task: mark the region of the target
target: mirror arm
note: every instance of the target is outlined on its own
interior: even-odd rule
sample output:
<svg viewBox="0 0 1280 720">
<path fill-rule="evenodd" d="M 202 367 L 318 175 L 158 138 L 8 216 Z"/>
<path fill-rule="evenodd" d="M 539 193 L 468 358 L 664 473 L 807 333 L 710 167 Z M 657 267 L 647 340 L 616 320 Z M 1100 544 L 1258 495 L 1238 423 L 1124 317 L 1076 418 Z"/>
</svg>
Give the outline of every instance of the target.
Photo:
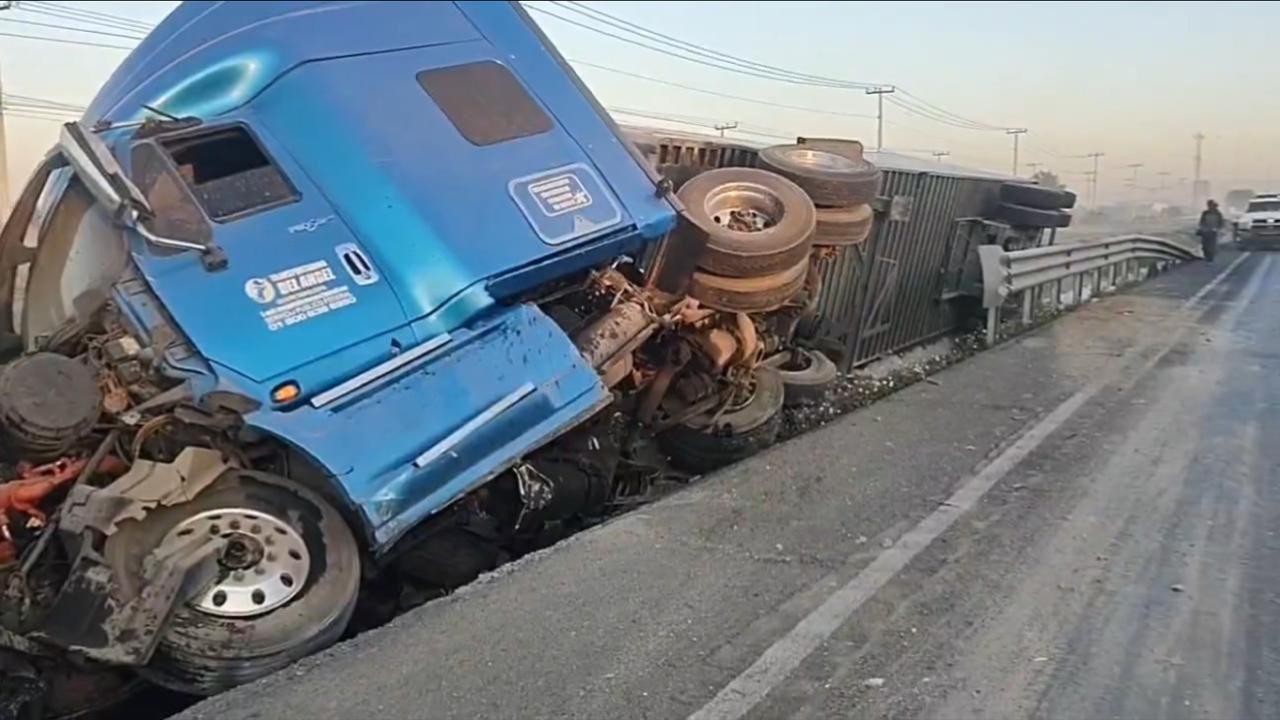
<svg viewBox="0 0 1280 720">
<path fill-rule="evenodd" d="M 134 213 L 131 225 L 144 240 L 158 247 L 180 250 L 194 251 L 200 253 L 203 266 L 208 271 L 215 271 L 225 269 L 228 261 L 224 251 L 217 245 L 213 243 L 205 244 L 160 236 L 147 229 L 146 224 L 138 214 Z"/>
</svg>

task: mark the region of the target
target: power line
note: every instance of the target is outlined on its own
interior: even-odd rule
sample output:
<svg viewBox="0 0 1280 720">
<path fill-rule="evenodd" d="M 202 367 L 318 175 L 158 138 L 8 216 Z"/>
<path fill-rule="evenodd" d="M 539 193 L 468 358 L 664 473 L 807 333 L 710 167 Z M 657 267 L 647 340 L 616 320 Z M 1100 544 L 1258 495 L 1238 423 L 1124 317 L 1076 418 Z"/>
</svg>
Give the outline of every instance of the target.
<svg viewBox="0 0 1280 720">
<path fill-rule="evenodd" d="M 557 8 L 571 11 L 590 19 L 678 50 L 702 56 L 701 60 L 673 53 L 669 50 L 655 47 L 630 38 L 624 38 L 605 30 L 587 25 L 539 7 L 527 6 L 532 10 L 545 14 L 578 27 L 647 49 L 719 69 L 787 83 L 841 89 L 884 89 L 890 85 L 847 80 L 800 72 L 751 60 L 712 49 L 659 32 L 573 0 L 553 0 Z M 928 119 L 955 127 L 972 130 L 1003 131 L 1011 128 L 976 121 L 946 110 L 903 89 L 897 88 L 906 98 L 894 99 L 896 104 Z M 718 63 L 730 63 L 738 68 L 727 68 Z"/>
<path fill-rule="evenodd" d="M 799 80 L 781 76 L 775 73 L 763 73 L 719 64 L 693 56 L 678 53 L 672 50 L 658 47 L 599 28 L 575 20 L 539 7 L 527 5 L 527 9 L 549 16 L 574 26 L 638 47 L 697 64 L 739 74 L 798 85 L 845 88 L 852 86 L 832 85 L 828 83 Z"/>
<path fill-rule="evenodd" d="M 842 117 L 865 119 L 874 119 L 875 115 L 843 112 L 811 107 L 792 105 L 762 100 L 755 98 L 730 94 L 708 89 L 661 79 L 587 61 L 572 59 L 567 59 L 570 63 L 667 86 L 724 98 L 770 107 Z"/>
<path fill-rule="evenodd" d="M 731 130 L 742 134 L 788 140 L 794 140 L 795 136 L 778 129 L 750 125 L 745 126 L 735 121 L 727 123 L 714 118 L 710 118 L 613 107 L 608 107 L 609 112 L 629 116 L 675 123 L 719 131 L 723 134 L 723 130 Z M 757 127 L 757 130 L 748 129 L 752 127 Z"/>
<path fill-rule="evenodd" d="M 80 8 L 53 2 L 35 1 L 31 2 L 23 2 L 20 9 L 30 12 L 56 16 L 82 18 L 89 22 L 95 22 L 101 24 L 146 31 L 151 29 L 151 25 L 142 21 L 114 14 Z"/>
<path fill-rule="evenodd" d="M 6 101 L 24 102 L 30 104 L 38 104 L 53 108 L 63 109 L 78 112 L 82 112 L 88 108 L 84 106 L 31 96 L 12 93 L 3 93 L 3 99 Z"/>
<path fill-rule="evenodd" d="M 90 47 L 95 47 L 128 51 L 134 49 L 133 46 L 125 46 L 62 38 L 49 37 L 7 32 L 0 32 L 0 37 L 7 37 L 56 43 Z"/>
<path fill-rule="evenodd" d="M 716 62 L 725 62 L 749 70 L 768 73 L 783 78 L 820 83 L 824 85 L 849 89 L 864 89 L 878 87 L 878 84 L 845 80 L 800 72 L 736 56 L 687 41 L 645 27 L 574 0 L 551 0 L 558 7 L 613 27 L 680 50 L 698 55 Z"/>
<path fill-rule="evenodd" d="M 64 25 L 11 18 L 0 18 L 0 22 L 12 23 L 38 27 L 55 29 L 111 37 L 138 40 L 140 40 L 145 36 L 139 35 L 116 33 L 100 30 L 80 28 Z"/>
</svg>

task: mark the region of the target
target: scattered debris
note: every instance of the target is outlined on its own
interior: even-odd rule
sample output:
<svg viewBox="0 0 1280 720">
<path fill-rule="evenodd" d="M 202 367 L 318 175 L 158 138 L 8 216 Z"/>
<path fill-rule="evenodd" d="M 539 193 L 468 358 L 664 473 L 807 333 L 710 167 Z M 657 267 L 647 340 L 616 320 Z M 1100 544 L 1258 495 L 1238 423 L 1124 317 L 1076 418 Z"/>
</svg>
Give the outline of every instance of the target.
<svg viewBox="0 0 1280 720">
<path fill-rule="evenodd" d="M 1177 593 L 1181 593 L 1185 591 L 1185 587 L 1181 584 L 1173 584 L 1170 588 L 1173 592 Z"/>
<path fill-rule="evenodd" d="M 859 535 L 855 540 L 855 545 L 860 545 L 864 544 L 868 542 L 868 538 L 863 535 Z"/>
<path fill-rule="evenodd" d="M 883 687 L 886 681 L 884 678 L 869 678 L 863 681 L 862 686 L 870 688 L 878 688 Z"/>
<path fill-rule="evenodd" d="M 884 538 L 881 542 L 881 547 L 885 549 L 889 549 L 894 545 L 894 541 L 889 538 Z"/>
<path fill-rule="evenodd" d="M 1042 656 L 1038 656 L 1031 661 L 1034 663 L 1040 663 L 1047 662 L 1049 658 Z"/>
</svg>

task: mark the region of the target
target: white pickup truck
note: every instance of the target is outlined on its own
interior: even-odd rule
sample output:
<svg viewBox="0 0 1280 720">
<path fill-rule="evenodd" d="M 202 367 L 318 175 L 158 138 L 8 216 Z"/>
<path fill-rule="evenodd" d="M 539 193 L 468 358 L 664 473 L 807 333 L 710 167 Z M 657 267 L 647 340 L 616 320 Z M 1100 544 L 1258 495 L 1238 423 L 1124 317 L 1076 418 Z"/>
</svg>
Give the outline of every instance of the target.
<svg viewBox="0 0 1280 720">
<path fill-rule="evenodd" d="M 1251 249 L 1267 245 L 1280 245 L 1280 194 L 1256 194 L 1249 202 L 1244 212 L 1235 220 L 1233 232 L 1237 244 L 1243 249 Z"/>
</svg>

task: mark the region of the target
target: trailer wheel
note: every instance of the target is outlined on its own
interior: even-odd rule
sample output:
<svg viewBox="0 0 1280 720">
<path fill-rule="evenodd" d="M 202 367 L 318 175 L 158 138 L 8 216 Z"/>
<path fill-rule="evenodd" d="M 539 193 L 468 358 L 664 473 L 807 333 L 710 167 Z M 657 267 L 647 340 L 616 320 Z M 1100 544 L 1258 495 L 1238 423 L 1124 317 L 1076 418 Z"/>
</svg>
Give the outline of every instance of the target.
<svg viewBox="0 0 1280 720">
<path fill-rule="evenodd" d="M 262 473 L 236 470 L 226 473 L 193 500 L 178 506 L 155 508 L 141 520 L 125 522 L 106 542 L 105 555 L 126 594 L 139 591 L 144 561 L 154 548 L 198 532 L 225 539 L 219 562 L 222 571 L 217 582 L 174 611 L 149 665 L 139 672 L 154 683 L 189 694 L 211 695 L 260 678 L 338 641 L 355 608 L 361 572 L 359 548 L 352 533 L 337 511 L 319 496 L 287 480 Z"/>
<path fill-rule="evenodd" d="M 818 208 L 814 241 L 814 245 L 837 246 L 855 245 L 866 241 L 872 229 L 874 214 L 870 206 L 865 204 L 849 208 Z"/>
<path fill-rule="evenodd" d="M 1071 214 L 1058 210 L 1048 210 L 1007 203 L 1003 203 L 997 209 L 996 216 L 1014 226 L 1038 228 L 1061 228 L 1069 226 L 1071 219 Z"/>
<path fill-rule="evenodd" d="M 770 275 L 789 268 L 807 257 L 811 247 L 815 218 L 813 204 L 800 188 L 785 178 L 755 168 L 721 168 L 696 175 L 683 184 L 678 194 L 689 219 L 698 230 L 707 236 L 706 247 L 698 265 L 705 271 L 728 277 L 751 278 Z"/>
<path fill-rule="evenodd" d="M 851 153 L 836 151 L 828 146 L 803 144 L 771 146 L 761 150 L 758 157 L 759 166 L 790 179 L 802 188 L 818 207 L 851 207 L 870 203 L 875 197 L 879 187 L 881 174 L 876 166 L 862 158 L 854 158 Z"/>
<path fill-rule="evenodd" d="M 756 369 L 753 385 L 747 397 L 740 399 L 717 417 L 714 411 L 697 415 L 659 435 L 659 444 L 677 466 L 693 472 L 705 473 L 751 456 L 775 442 L 781 429 L 782 411 L 785 393 L 781 377 L 773 368 L 761 366 Z"/>
<path fill-rule="evenodd" d="M 1000 189 L 1000 198 L 1002 202 L 1045 210 L 1068 209 L 1072 208 L 1076 201 L 1076 195 L 1070 191 L 1024 183 L 1003 183 Z"/>
<path fill-rule="evenodd" d="M 702 272 L 694 272 L 690 279 L 687 294 L 709 307 L 728 312 L 740 312 L 755 313 L 776 310 L 795 298 L 804 288 L 810 264 L 807 257 L 793 266 L 781 272 L 761 277 L 749 278 L 726 277 Z"/>
</svg>

